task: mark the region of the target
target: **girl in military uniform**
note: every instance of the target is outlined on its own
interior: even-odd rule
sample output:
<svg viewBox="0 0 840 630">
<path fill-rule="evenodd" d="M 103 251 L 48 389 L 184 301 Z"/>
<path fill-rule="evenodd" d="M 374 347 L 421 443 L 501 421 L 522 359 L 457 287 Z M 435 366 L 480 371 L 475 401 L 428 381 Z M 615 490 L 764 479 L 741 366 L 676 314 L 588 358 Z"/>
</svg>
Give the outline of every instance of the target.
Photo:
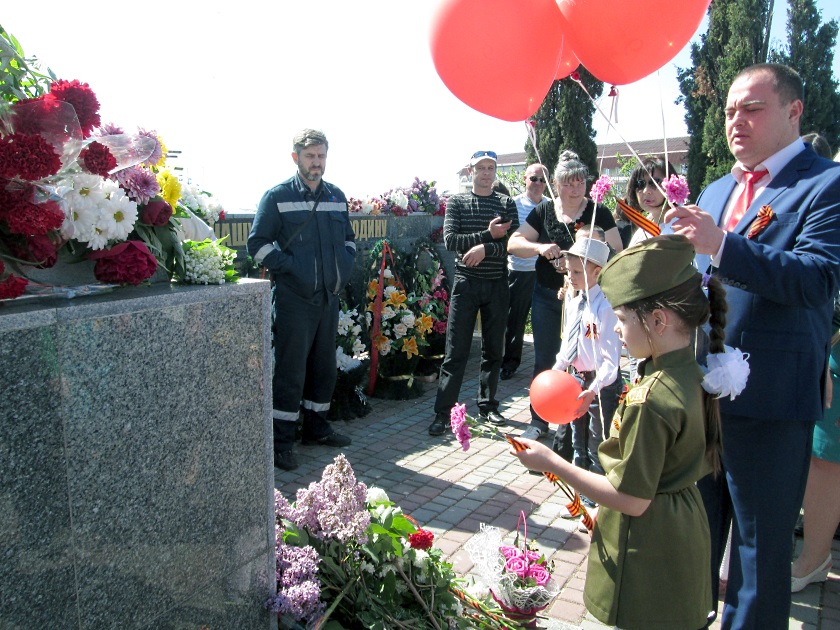
<svg viewBox="0 0 840 630">
<path fill-rule="evenodd" d="M 698 327 L 710 321 L 710 352 L 724 353 L 725 298 L 721 284 L 714 278 L 708 280 L 708 298 L 703 289 L 703 276 L 693 267 L 694 249 L 684 237 L 671 235 L 653 238 L 616 256 L 603 270 L 598 279 L 619 320 L 618 328 L 629 353 L 640 360 L 640 381 L 631 388 L 612 419 L 609 436 L 600 446 L 599 455 L 605 477 L 572 466 L 539 442 L 522 439 L 529 449 L 514 453 L 528 469 L 552 472 L 601 505 L 593 532 L 584 593 L 585 606 L 598 620 L 625 630 L 696 630 L 705 626 L 712 606 L 710 575 L 710 538 L 706 514 L 695 481 L 719 468 L 720 439 L 717 400 L 704 390 L 704 374 L 696 360 L 693 342 Z"/>
</svg>

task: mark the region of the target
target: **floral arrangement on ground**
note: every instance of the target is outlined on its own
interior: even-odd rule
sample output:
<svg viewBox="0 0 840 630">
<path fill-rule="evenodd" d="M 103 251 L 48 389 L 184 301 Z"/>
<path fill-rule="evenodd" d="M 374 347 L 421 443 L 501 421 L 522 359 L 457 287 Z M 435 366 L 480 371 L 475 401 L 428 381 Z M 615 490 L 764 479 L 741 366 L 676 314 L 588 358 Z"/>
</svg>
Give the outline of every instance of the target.
<svg viewBox="0 0 840 630">
<path fill-rule="evenodd" d="M 279 616 L 281 627 L 331 630 L 372 629 L 439 630 L 476 628 L 494 630 L 522 628 L 519 621 L 509 618 L 492 598 L 473 595 L 475 583 L 455 575 L 450 564 L 443 559 L 441 550 L 434 548 L 434 533 L 421 528 L 378 488 L 369 488 L 357 479 L 345 455 L 339 455 L 324 470 L 320 481 L 298 491 L 293 504 L 275 490 L 276 528 L 276 566 L 277 594 L 265 604 Z"/>
<path fill-rule="evenodd" d="M 210 196 L 192 184 L 185 188 L 166 166 L 166 149 L 156 131 L 141 129 L 131 135 L 115 124 L 101 124 L 98 99 L 87 83 L 59 79 L 50 72 L 43 74 L 34 61 L 25 58 L 18 42 L 0 28 L 0 196 L 0 299 L 17 298 L 29 289 L 33 294 L 53 289 L 30 278 L 34 270 L 54 267 L 58 262 L 91 266 L 94 280 L 111 285 L 137 285 L 150 279 L 161 268 L 166 279 L 175 278 L 185 282 L 205 282 L 203 274 L 188 274 L 185 253 L 203 251 L 202 269 L 208 271 L 207 251 L 221 256 L 215 270 L 221 269 L 225 281 L 236 280 L 236 273 L 230 273 L 222 249 L 206 245 L 182 247 L 181 240 L 215 240 L 211 230 L 195 213 L 210 219 L 223 216 L 221 206 L 196 201 Z"/>
<path fill-rule="evenodd" d="M 423 390 L 413 378 L 422 351 L 427 345 L 426 336 L 432 330 L 433 320 L 431 313 L 421 305 L 420 298 L 413 292 L 408 291 L 396 270 L 406 271 L 405 258 L 394 251 L 388 240 L 384 239 L 375 244 L 370 253 L 371 275 L 367 289 L 366 324 L 370 333 L 372 360 L 376 369 L 371 373 L 372 383 L 368 390 L 381 397 L 403 399 L 419 396 Z"/>
<path fill-rule="evenodd" d="M 349 420 L 356 417 L 362 417 L 370 413 L 370 407 L 362 390 L 367 377 L 370 363 L 370 355 L 366 341 L 368 337 L 364 319 L 359 313 L 357 308 L 350 308 L 343 302 L 339 314 L 336 341 L 337 380 L 330 406 L 330 418 L 335 419 Z"/>
</svg>

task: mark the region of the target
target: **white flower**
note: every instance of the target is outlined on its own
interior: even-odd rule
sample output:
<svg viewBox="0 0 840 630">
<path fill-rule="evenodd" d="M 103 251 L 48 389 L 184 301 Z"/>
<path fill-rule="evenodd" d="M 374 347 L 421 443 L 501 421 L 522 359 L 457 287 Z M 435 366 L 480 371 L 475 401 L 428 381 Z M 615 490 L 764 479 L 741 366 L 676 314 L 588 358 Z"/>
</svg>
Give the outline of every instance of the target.
<svg viewBox="0 0 840 630">
<path fill-rule="evenodd" d="M 199 284 L 224 284 L 226 280 L 226 268 L 232 266 L 236 256 L 235 251 L 214 241 L 199 248 L 199 244 L 192 241 L 185 241 L 185 278 L 187 282 Z"/>
<path fill-rule="evenodd" d="M 391 192 L 389 200 L 392 206 L 397 206 L 404 209 L 408 208 L 408 198 L 402 190 L 396 190 Z"/>
<path fill-rule="evenodd" d="M 368 201 L 367 202 L 363 202 L 361 206 L 361 212 L 366 215 L 368 215 L 372 213 L 374 208 L 374 205 Z"/>
<path fill-rule="evenodd" d="M 361 339 L 357 337 L 353 340 L 352 351 L 354 356 L 361 359 L 362 355 L 366 355 L 366 347 L 364 343 Z"/>
<path fill-rule="evenodd" d="M 388 355 L 391 350 L 391 339 L 387 339 L 379 345 L 379 349 L 380 355 L 383 356 Z"/>
<path fill-rule="evenodd" d="M 390 299 L 393 294 L 399 291 L 398 287 L 391 285 L 384 288 L 383 295 L 385 300 Z"/>
<path fill-rule="evenodd" d="M 362 561 L 360 565 L 360 569 L 365 572 L 370 574 L 374 574 L 375 569 L 374 565 L 366 561 Z"/>
<path fill-rule="evenodd" d="M 391 270 L 386 268 L 383 273 L 383 277 L 387 279 L 393 278 L 393 274 Z"/>
<path fill-rule="evenodd" d="M 394 334 L 396 339 L 400 339 L 407 334 L 408 330 L 405 324 L 399 323 L 393 327 Z"/>
<path fill-rule="evenodd" d="M 395 310 L 390 306 L 385 306 L 382 310 L 381 316 L 382 320 L 386 321 L 392 319 L 396 314 Z"/>
<path fill-rule="evenodd" d="M 366 501 L 369 504 L 374 504 L 384 502 L 391 502 L 386 492 L 381 488 L 373 486 L 369 486 L 367 490 Z"/>
<path fill-rule="evenodd" d="M 415 324 L 415 317 L 413 313 L 409 312 L 404 315 L 401 319 L 402 324 L 409 328 L 413 327 Z"/>
<path fill-rule="evenodd" d="M 426 568 L 429 562 L 429 554 L 425 550 L 419 549 L 415 549 L 415 558 L 413 562 L 415 567 L 422 570 Z"/>
</svg>

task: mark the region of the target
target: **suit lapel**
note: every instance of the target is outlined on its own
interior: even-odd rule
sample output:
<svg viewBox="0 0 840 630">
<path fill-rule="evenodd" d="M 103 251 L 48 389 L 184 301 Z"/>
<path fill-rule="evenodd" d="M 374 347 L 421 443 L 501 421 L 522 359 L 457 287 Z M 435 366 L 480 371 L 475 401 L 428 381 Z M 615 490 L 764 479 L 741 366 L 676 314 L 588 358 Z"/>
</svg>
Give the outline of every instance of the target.
<svg viewBox="0 0 840 630">
<path fill-rule="evenodd" d="M 766 205 L 772 208 L 778 196 L 800 178 L 800 172 L 811 168 L 815 154 L 811 151 L 803 150 L 793 158 L 765 188 L 759 196 L 755 198 L 733 231 L 737 233 L 745 233 L 755 220 L 761 207 Z"/>
</svg>

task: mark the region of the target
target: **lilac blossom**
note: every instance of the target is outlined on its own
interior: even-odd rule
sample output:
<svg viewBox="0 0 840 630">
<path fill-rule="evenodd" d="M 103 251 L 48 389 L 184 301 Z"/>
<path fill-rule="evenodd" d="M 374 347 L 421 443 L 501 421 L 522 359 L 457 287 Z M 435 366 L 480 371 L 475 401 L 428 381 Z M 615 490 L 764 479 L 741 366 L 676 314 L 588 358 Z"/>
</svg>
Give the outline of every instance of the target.
<svg viewBox="0 0 840 630">
<path fill-rule="evenodd" d="M 329 538 L 342 542 L 354 541 L 363 545 L 367 540 L 366 530 L 370 523 L 370 515 L 366 508 L 367 486 L 363 483 L 357 482 L 351 466 L 343 454 L 339 454 L 331 465 L 325 468 L 320 482 L 311 482 L 308 488 L 298 490 L 295 506 L 292 510 L 292 520 L 299 526 L 307 529 L 311 535 L 322 540 Z"/>
</svg>

